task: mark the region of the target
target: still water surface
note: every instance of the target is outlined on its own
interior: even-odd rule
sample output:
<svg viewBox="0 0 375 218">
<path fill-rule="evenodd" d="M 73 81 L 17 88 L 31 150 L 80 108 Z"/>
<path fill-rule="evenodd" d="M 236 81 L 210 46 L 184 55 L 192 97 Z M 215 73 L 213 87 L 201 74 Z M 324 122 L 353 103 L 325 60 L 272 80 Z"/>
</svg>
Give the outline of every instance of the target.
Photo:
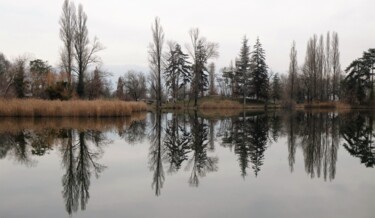
<svg viewBox="0 0 375 218">
<path fill-rule="evenodd" d="M 374 118 L 371 113 L 355 111 L 348 113 L 322 112 L 299 112 L 241 113 L 237 116 L 222 118 L 204 118 L 195 113 L 187 114 L 141 114 L 125 119 L 80 120 L 76 119 L 0 119 L 0 218 L 39 217 L 237 217 L 375 217 L 375 174 L 373 169 L 375 162 Z"/>
</svg>

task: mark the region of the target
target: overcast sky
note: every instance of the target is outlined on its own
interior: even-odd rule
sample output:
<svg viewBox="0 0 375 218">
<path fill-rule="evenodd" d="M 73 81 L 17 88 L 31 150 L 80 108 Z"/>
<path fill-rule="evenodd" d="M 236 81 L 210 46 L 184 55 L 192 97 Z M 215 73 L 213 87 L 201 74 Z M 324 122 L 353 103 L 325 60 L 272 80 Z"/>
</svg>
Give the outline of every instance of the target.
<svg viewBox="0 0 375 218">
<path fill-rule="evenodd" d="M 75 5 L 82 3 L 88 16 L 88 25 L 90 38 L 97 36 L 106 48 L 100 55 L 107 69 L 113 71 L 116 75 L 129 68 L 148 69 L 148 57 L 147 48 L 151 38 L 151 25 L 155 16 L 159 16 L 165 32 L 165 40 L 174 40 L 183 45 L 189 42 L 188 30 L 194 27 L 198 27 L 203 35 L 210 41 L 220 43 L 220 57 L 214 61 L 219 68 L 226 66 L 238 55 L 243 36 L 247 35 L 252 46 L 258 35 L 265 50 L 269 67 L 275 71 L 284 73 L 288 70 L 290 49 L 293 39 L 297 44 L 299 66 L 303 63 L 307 41 L 314 33 L 319 34 L 329 31 L 335 31 L 339 33 L 342 69 L 346 67 L 350 61 L 361 55 L 363 51 L 375 46 L 375 0 L 369 0 L 270 0 L 232 0 L 228 1 L 194 0 L 184 1 L 168 0 L 75 0 Z M 59 36 L 59 20 L 63 0 L 0 0 L 0 52 L 5 54 L 7 58 L 12 59 L 20 55 L 27 54 L 33 57 L 48 60 L 50 64 L 56 66 L 59 61 L 59 51 L 62 46 Z"/>
</svg>

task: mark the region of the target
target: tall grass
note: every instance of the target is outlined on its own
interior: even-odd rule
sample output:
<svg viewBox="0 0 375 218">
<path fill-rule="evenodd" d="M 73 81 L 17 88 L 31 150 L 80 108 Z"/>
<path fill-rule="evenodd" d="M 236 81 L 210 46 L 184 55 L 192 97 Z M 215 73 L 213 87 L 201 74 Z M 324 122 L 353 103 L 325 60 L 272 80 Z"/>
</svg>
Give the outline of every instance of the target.
<svg viewBox="0 0 375 218">
<path fill-rule="evenodd" d="M 90 101 L 84 100 L 60 101 L 52 101 L 33 99 L 27 99 L 25 100 L 19 99 L 5 100 L 0 100 L 0 117 L 119 117 L 130 116 L 133 112 L 146 111 L 148 106 L 143 102 L 127 102 L 121 101 L 99 100 Z"/>
</svg>

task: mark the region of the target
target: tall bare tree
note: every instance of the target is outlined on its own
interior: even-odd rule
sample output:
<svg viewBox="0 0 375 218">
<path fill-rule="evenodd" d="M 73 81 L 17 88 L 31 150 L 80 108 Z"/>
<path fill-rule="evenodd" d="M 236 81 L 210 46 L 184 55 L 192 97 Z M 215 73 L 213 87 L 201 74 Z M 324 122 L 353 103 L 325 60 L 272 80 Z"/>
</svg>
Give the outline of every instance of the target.
<svg viewBox="0 0 375 218">
<path fill-rule="evenodd" d="M 2 97 L 5 97 L 14 81 L 14 78 L 15 74 L 11 73 L 10 67 L 11 69 L 11 64 L 9 60 L 7 60 L 5 56 L 1 53 L 0 54 L 0 93 Z"/>
<path fill-rule="evenodd" d="M 162 55 L 164 40 L 164 32 L 162 27 L 160 24 L 160 18 L 156 17 L 152 26 L 152 36 L 153 40 L 151 44 L 150 42 L 149 49 L 149 61 L 152 74 L 154 74 L 150 77 L 154 79 L 157 81 L 153 82 L 152 81 L 152 85 L 155 89 L 156 93 L 156 98 L 157 102 L 156 103 L 157 109 L 161 108 L 162 95 L 161 74 L 163 61 L 162 59 Z"/>
<path fill-rule="evenodd" d="M 335 32 L 333 32 L 332 47 L 332 69 L 333 73 L 332 90 L 333 100 L 338 99 L 336 98 L 340 97 L 339 92 L 339 88 L 341 72 L 340 56 L 339 45 L 339 38 L 337 33 Z"/>
<path fill-rule="evenodd" d="M 59 22 L 60 26 L 60 38 L 63 42 L 64 46 L 60 54 L 61 64 L 62 67 L 67 74 L 68 78 L 68 83 L 71 88 L 72 82 L 73 61 L 74 55 L 74 40 L 76 20 L 76 16 L 74 3 L 70 2 L 69 0 L 65 0 L 63 4 L 61 17 Z"/>
<path fill-rule="evenodd" d="M 145 98 L 147 90 L 146 83 L 146 79 L 145 75 L 141 72 L 137 72 L 129 70 L 124 76 L 123 80 L 126 94 L 133 100 L 137 101 L 142 98 Z"/>
<path fill-rule="evenodd" d="M 331 45 L 330 32 L 327 32 L 326 38 L 325 53 L 325 68 L 324 72 L 325 82 L 325 87 L 326 97 L 325 95 L 326 100 L 330 100 L 330 87 L 331 75 L 332 67 L 331 63 L 332 58 L 331 51 Z"/>
<path fill-rule="evenodd" d="M 104 49 L 104 48 L 95 36 L 93 43 L 90 47 L 90 41 L 88 36 L 87 21 L 87 15 L 83 10 L 83 6 L 80 4 L 78 8 L 78 13 L 76 19 L 75 27 L 76 27 L 74 34 L 74 48 L 75 52 L 74 56 L 76 61 L 77 66 L 76 72 L 78 76 L 77 93 L 81 98 L 84 97 L 84 79 L 85 73 L 89 64 L 100 62 L 100 58 L 95 54 Z"/>
<path fill-rule="evenodd" d="M 291 100 L 295 100 L 295 90 L 297 79 L 298 66 L 297 59 L 297 55 L 296 44 L 294 40 L 292 46 L 290 53 L 290 57 L 289 72 L 289 78 L 290 96 Z"/>
<path fill-rule="evenodd" d="M 192 86 L 194 97 L 194 106 L 197 106 L 197 102 L 199 94 L 199 92 L 203 93 L 204 87 L 204 83 L 203 79 L 206 69 L 206 64 L 209 59 L 213 58 L 218 57 L 218 45 L 219 44 L 207 41 L 205 37 L 200 37 L 200 32 L 198 28 L 192 28 L 189 32 L 191 44 L 188 48 L 189 53 L 193 61 L 193 82 Z"/>
<path fill-rule="evenodd" d="M 324 88 L 324 81 L 323 83 L 324 76 L 323 78 L 325 62 L 324 44 L 324 40 L 323 35 L 320 35 L 317 50 L 317 68 L 318 78 L 317 83 L 318 83 L 317 87 L 317 91 L 316 89 L 318 95 L 317 98 L 319 98 L 320 101 L 323 101 L 324 95 L 325 97 Z"/>
<path fill-rule="evenodd" d="M 307 99 L 310 103 L 311 102 L 317 98 L 318 82 L 317 58 L 317 35 L 314 35 L 308 42 L 306 53 L 305 61 L 303 69 L 304 82 L 307 90 Z"/>
</svg>

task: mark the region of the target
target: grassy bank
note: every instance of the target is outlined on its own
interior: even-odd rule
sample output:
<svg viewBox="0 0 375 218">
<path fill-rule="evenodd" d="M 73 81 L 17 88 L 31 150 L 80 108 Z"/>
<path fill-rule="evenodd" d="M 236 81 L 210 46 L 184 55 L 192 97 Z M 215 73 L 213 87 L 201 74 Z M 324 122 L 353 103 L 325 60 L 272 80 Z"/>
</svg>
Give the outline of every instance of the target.
<svg viewBox="0 0 375 218">
<path fill-rule="evenodd" d="M 120 117 L 129 116 L 134 112 L 147 111 L 147 105 L 143 102 L 129 102 L 121 101 L 99 100 L 90 101 L 84 100 L 60 101 L 54 101 L 31 99 L 14 99 L 10 100 L 0 100 L 0 117 Z"/>
</svg>

